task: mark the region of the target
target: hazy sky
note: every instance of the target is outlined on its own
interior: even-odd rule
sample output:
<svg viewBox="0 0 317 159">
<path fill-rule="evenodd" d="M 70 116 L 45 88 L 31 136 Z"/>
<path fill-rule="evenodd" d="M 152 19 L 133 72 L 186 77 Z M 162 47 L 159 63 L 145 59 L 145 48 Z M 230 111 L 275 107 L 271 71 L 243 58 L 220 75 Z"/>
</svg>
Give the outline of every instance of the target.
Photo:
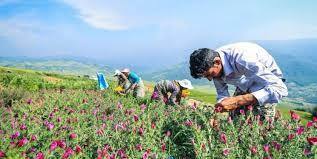
<svg viewBox="0 0 317 159">
<path fill-rule="evenodd" d="M 317 0 L 252 0 L 248 1 L 240 0 L 205 1 L 175 0 L 134 0 L 126 1 L 115 0 L 111 1 L 103 0 L 0 0 L 0 56 L 24 55 L 29 56 L 45 56 L 66 55 L 81 56 L 102 59 L 107 59 L 113 62 L 123 62 L 131 64 L 170 64 L 185 60 L 193 50 L 202 47 L 208 47 L 212 48 L 229 42 L 255 40 L 273 40 L 307 38 L 317 38 Z M 124 57 L 124 61 L 118 61 Z"/>
</svg>

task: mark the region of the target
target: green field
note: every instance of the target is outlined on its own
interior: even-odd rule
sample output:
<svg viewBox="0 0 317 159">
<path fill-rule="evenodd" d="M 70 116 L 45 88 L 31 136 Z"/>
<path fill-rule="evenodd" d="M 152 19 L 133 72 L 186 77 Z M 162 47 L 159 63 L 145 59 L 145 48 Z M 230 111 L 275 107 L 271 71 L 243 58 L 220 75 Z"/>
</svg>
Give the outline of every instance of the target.
<svg viewBox="0 0 317 159">
<path fill-rule="evenodd" d="M 51 73 L 38 71 L 21 69 L 4 67 L 0 67 L 0 87 L 9 87 L 22 88 L 29 91 L 38 91 L 41 89 L 58 89 L 62 88 L 73 89 L 85 89 L 96 90 L 97 86 L 96 81 L 85 78 L 86 77 L 71 75 L 63 75 L 55 73 Z M 204 85 L 206 86 L 195 86 L 195 89 L 191 91 L 189 98 L 211 104 L 216 104 L 216 93 L 214 88 Z M 289 110 L 287 102 L 281 102 L 278 107 L 278 110 L 287 118 L 289 118 Z M 303 124 L 312 118 L 312 114 L 307 112 L 301 111 L 296 111 L 301 115 Z M 145 81 L 145 84 L 149 86 L 153 88 L 154 82 Z M 113 78 L 110 79 L 113 80 Z"/>
<path fill-rule="evenodd" d="M 273 125 L 266 121 L 261 121 L 248 111 L 243 115 L 230 121 L 221 114 L 215 113 L 213 107 L 202 105 L 192 105 L 168 106 L 160 102 L 148 100 L 151 92 L 147 92 L 146 97 L 142 99 L 136 99 L 130 96 L 123 96 L 116 94 L 113 90 L 115 86 L 114 81 L 110 81 L 109 89 L 101 91 L 97 89 L 97 82 L 87 78 L 75 76 L 67 76 L 42 72 L 1 67 L 0 72 L 0 158 L 67 158 L 142 158 L 146 159 L 163 158 L 263 158 L 267 157 L 276 158 L 312 158 L 317 156 L 317 148 L 314 141 L 317 136 L 317 121 L 311 122 L 309 126 L 302 126 L 298 119 L 290 119 L 286 103 L 279 108 L 284 118 L 277 118 Z M 190 98 L 209 103 L 215 103 L 215 93 L 208 88 L 204 89 L 191 90 Z M 302 117 L 302 123 L 312 118 L 309 113 L 295 111 Z M 154 84 L 150 82 L 145 83 L 149 86 Z M 269 150 L 262 149 L 269 146 Z M 294 138 L 289 139 L 292 134 Z"/>
</svg>

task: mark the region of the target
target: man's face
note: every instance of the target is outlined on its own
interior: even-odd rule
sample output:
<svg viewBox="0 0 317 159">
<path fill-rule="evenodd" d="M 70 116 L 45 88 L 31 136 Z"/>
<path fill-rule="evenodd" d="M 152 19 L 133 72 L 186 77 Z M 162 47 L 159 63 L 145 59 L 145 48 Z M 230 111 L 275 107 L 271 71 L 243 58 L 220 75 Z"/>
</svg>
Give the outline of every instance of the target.
<svg viewBox="0 0 317 159">
<path fill-rule="evenodd" d="M 123 73 L 127 78 L 129 74 L 128 72 L 123 72 Z"/>
<path fill-rule="evenodd" d="M 210 82 L 213 78 L 217 78 L 221 77 L 222 73 L 222 67 L 221 60 L 217 60 L 217 58 L 214 62 L 214 65 L 208 69 L 208 70 L 203 73 L 203 77 L 208 79 Z"/>
</svg>

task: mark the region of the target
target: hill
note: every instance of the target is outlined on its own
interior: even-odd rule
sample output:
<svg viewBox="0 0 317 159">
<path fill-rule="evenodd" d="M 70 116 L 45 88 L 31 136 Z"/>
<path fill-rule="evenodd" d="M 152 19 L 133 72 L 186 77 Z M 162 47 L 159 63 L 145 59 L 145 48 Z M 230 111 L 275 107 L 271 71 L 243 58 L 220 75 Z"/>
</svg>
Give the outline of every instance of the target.
<svg viewBox="0 0 317 159">
<path fill-rule="evenodd" d="M 95 81 L 77 76 L 54 74 L 29 70 L 14 69 L 1 67 L 1 79 L 10 79 L 6 81 L 0 80 L 0 135 L 2 139 L 0 146 L 0 158 L 111 158 L 225 158 L 263 158 L 269 155 L 275 158 L 312 158 L 317 154 L 315 148 L 317 133 L 317 118 L 310 121 L 303 127 L 299 121 L 303 118 L 312 120 L 311 116 L 298 116 L 297 111 L 292 112 L 292 119 L 285 119 L 284 115 L 276 117 L 274 122 L 261 121 L 248 110 L 242 115 L 237 118 L 227 120 L 225 114 L 213 112 L 213 107 L 202 105 L 196 105 L 166 106 L 162 103 L 149 100 L 149 94 L 143 99 L 135 99 L 130 96 L 122 96 L 114 93 L 112 83 L 108 90 L 103 91 L 95 90 Z M 26 86 L 36 86 L 40 83 L 46 84 L 50 83 L 51 87 L 45 87 L 34 90 Z M 46 81 L 47 76 L 55 79 Z M 65 84 L 61 90 L 59 83 Z M 11 100 L 10 104 L 4 104 L 7 100 Z M 22 85 L 25 80 L 28 85 Z M 25 94 L 17 94 L 18 91 Z M 15 81 L 22 81 L 20 84 Z"/>
<path fill-rule="evenodd" d="M 78 57 L 46 57 L 40 58 L 20 57 L 0 57 L 0 66 L 11 67 L 36 70 L 49 72 L 56 73 L 76 75 L 84 75 L 95 76 L 95 73 L 99 71 L 99 72 L 103 72 L 107 74 L 112 74 L 113 70 L 110 66 L 100 64 L 96 61 L 91 59 L 87 59 Z"/>
</svg>

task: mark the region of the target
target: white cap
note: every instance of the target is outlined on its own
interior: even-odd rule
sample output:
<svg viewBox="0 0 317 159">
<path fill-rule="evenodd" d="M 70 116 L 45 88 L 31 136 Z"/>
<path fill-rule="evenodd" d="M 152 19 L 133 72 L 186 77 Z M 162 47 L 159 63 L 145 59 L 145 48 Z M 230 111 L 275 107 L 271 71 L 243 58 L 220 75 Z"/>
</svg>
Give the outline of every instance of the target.
<svg viewBox="0 0 317 159">
<path fill-rule="evenodd" d="M 182 79 L 184 80 L 179 80 L 178 83 L 183 87 L 189 89 L 193 89 L 194 88 L 191 83 L 192 82 L 187 79 Z"/>
<path fill-rule="evenodd" d="M 121 73 L 118 69 L 116 70 L 115 71 L 114 76 L 117 76 L 121 74 Z"/>
<path fill-rule="evenodd" d="M 124 72 L 128 72 L 127 73 L 131 71 L 127 68 L 125 68 L 122 70 L 120 71 L 124 73 Z"/>
</svg>

